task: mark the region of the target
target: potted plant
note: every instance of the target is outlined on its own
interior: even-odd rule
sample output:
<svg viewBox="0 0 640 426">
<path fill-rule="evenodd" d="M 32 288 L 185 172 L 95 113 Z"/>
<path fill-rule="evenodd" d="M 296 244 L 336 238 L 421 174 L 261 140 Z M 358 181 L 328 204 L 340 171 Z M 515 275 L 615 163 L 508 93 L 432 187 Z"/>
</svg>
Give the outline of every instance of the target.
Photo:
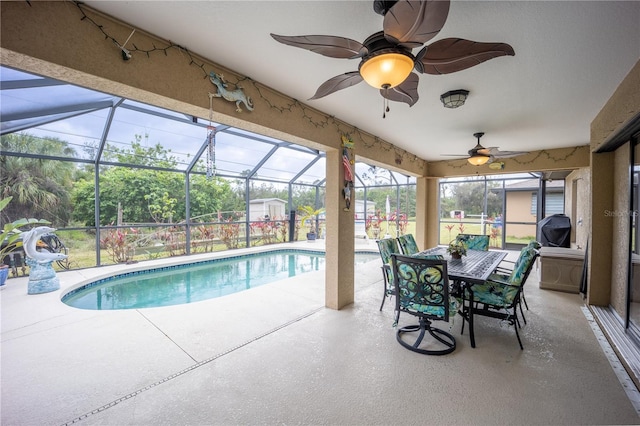
<svg viewBox="0 0 640 426">
<path fill-rule="evenodd" d="M 49 224 L 50 222 L 43 220 L 23 218 L 12 222 L 9 222 L 4 225 L 0 234 L 0 286 L 4 285 L 8 276 L 9 270 L 9 265 L 4 264 L 4 259 L 6 255 L 22 245 L 22 241 L 20 241 L 20 235 L 22 231 L 19 228 L 28 224 Z M 7 197 L 7 198 L 0 200 L 0 213 L 9 203 L 13 197 Z"/>
<path fill-rule="evenodd" d="M 467 247 L 465 243 L 461 241 L 457 240 L 452 240 L 449 244 L 447 248 L 447 252 L 451 255 L 452 259 L 461 259 L 461 257 L 467 254 Z"/>
<path fill-rule="evenodd" d="M 298 207 L 298 210 L 301 214 L 300 223 L 304 225 L 305 221 L 309 221 L 307 236 L 307 241 L 313 241 L 317 238 L 316 221 L 317 217 L 326 210 L 323 208 L 315 209 L 314 207 L 307 205 Z"/>
</svg>

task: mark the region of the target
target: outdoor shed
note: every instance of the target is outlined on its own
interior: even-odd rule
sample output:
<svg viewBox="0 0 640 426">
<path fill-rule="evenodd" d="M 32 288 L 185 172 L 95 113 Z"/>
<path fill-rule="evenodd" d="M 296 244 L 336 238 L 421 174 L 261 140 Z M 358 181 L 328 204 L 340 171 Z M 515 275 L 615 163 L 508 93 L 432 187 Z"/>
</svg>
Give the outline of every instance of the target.
<svg viewBox="0 0 640 426">
<path fill-rule="evenodd" d="M 278 198 L 265 198 L 263 199 L 255 199 L 250 201 L 249 210 L 249 220 L 254 221 L 258 220 L 271 219 L 271 220 L 282 219 L 286 217 L 286 201 Z"/>
</svg>

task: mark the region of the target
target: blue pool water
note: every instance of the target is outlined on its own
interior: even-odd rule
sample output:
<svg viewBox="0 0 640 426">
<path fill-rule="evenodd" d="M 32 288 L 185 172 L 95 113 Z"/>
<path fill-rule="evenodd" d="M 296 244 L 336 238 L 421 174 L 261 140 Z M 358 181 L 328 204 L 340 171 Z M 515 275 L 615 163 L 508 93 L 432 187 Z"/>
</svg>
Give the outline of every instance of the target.
<svg viewBox="0 0 640 426">
<path fill-rule="evenodd" d="M 104 279 L 85 285 L 66 294 L 62 300 L 67 305 L 81 309 L 100 310 L 131 309 L 167 306 L 195 302 L 223 296 L 312 271 L 325 270 L 325 253 L 311 251 L 289 250 L 279 250 L 265 253 L 247 255 L 127 273 Z M 379 258 L 378 253 L 356 253 L 356 263 L 362 263 Z"/>
</svg>

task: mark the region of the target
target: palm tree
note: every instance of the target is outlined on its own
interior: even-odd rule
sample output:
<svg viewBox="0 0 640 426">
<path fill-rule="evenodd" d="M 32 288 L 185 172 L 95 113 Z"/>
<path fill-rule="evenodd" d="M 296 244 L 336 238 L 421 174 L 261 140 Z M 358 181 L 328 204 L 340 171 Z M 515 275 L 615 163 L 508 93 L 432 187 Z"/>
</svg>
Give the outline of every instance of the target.
<svg viewBox="0 0 640 426">
<path fill-rule="evenodd" d="M 299 206 L 298 209 L 301 214 L 300 223 L 303 224 L 308 220 L 310 221 L 309 226 L 309 234 L 317 234 L 317 225 L 316 218 L 326 210 L 323 208 L 316 209 L 308 204 L 303 206 Z"/>
<path fill-rule="evenodd" d="M 4 155 L 0 156 L 0 166 L 4 172 L 0 175 L 0 193 L 3 198 L 13 197 L 13 201 L 2 213 L 1 223 L 8 223 L 20 217 L 42 217 L 54 223 L 58 226 L 67 224 L 71 216 L 70 191 L 73 184 L 73 174 L 76 166 L 71 162 L 63 162 L 45 159 L 48 157 L 73 157 L 75 152 L 65 141 L 51 138 L 41 138 L 24 133 L 15 133 L 2 136 L 0 143 L 3 152 L 32 153 L 41 155 L 45 158 L 35 158 Z"/>
</svg>

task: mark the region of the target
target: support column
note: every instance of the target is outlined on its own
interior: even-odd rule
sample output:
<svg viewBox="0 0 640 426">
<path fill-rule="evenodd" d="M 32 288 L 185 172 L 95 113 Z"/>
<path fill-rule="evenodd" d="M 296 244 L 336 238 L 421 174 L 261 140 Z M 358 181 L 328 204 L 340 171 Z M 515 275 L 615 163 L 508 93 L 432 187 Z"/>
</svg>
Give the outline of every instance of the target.
<svg viewBox="0 0 640 426">
<path fill-rule="evenodd" d="M 421 177 L 416 180 L 416 241 L 419 247 L 423 249 L 437 246 L 439 237 L 438 226 L 438 220 L 439 216 L 438 211 L 438 179 L 434 178 Z"/>
<path fill-rule="evenodd" d="M 354 302 L 354 225 L 355 195 L 352 191 L 351 206 L 350 211 L 345 211 L 346 207 L 342 192 L 344 184 L 344 172 L 342 164 L 342 153 L 338 150 L 326 150 L 326 192 L 325 196 L 326 212 L 326 259 L 325 282 L 325 307 L 338 310 Z"/>
<path fill-rule="evenodd" d="M 589 244 L 589 271 L 587 297 L 587 303 L 593 305 L 606 306 L 610 304 L 611 292 L 612 264 L 611 253 L 613 241 L 613 222 L 611 216 L 604 213 L 614 209 L 613 202 L 614 185 L 613 178 L 614 161 L 615 157 L 614 152 L 591 154 L 591 240 Z"/>
<path fill-rule="evenodd" d="M 427 221 L 429 216 L 428 211 L 428 179 L 425 177 L 418 177 L 416 180 L 416 203 L 415 207 L 416 211 L 416 226 L 415 237 L 417 245 L 421 249 L 425 249 L 429 247 L 428 242 Z"/>
</svg>

